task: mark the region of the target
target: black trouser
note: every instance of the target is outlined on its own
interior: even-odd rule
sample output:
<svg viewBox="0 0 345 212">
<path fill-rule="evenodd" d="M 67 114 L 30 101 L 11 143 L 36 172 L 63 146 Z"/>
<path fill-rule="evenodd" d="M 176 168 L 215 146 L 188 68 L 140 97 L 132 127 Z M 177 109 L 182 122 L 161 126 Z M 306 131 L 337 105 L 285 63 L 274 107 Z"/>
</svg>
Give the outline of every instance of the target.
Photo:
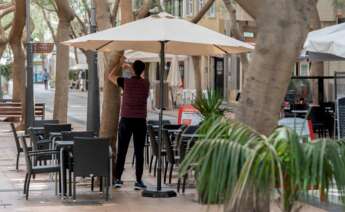
<svg viewBox="0 0 345 212">
<path fill-rule="evenodd" d="M 140 118 L 121 118 L 119 125 L 118 136 L 118 140 L 117 159 L 115 171 L 115 179 L 121 179 L 124 168 L 126 156 L 131 137 L 133 134 L 134 146 L 134 150 L 136 161 L 136 180 L 139 181 L 142 179 L 144 160 L 144 149 L 147 129 L 146 124 L 146 119 Z"/>
</svg>

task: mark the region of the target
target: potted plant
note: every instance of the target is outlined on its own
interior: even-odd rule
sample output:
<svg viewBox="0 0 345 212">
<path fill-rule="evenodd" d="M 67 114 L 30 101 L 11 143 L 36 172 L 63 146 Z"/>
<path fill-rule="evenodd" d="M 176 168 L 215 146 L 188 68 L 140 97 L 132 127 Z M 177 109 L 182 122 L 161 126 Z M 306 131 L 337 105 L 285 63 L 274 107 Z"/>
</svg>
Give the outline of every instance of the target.
<svg viewBox="0 0 345 212">
<path fill-rule="evenodd" d="M 270 205 L 272 194 L 278 195 L 282 211 L 291 211 L 294 204 L 302 193 L 307 193 L 311 189 L 319 190 L 321 196 L 325 201 L 332 183 L 338 189 L 342 199 L 345 191 L 345 142 L 323 139 L 317 140 L 313 143 L 302 143 L 296 132 L 288 128 L 278 128 L 269 136 L 264 136 L 244 125 L 233 120 L 229 120 L 221 114 L 212 114 L 205 119 L 201 127 L 204 138 L 195 144 L 182 163 L 180 169 L 181 176 L 187 173 L 192 168 L 197 172 L 196 185 L 201 201 L 205 203 L 226 203 L 225 211 L 238 211 L 249 198 L 258 199 L 266 196 L 268 201 L 261 201 L 267 209 Z"/>
</svg>

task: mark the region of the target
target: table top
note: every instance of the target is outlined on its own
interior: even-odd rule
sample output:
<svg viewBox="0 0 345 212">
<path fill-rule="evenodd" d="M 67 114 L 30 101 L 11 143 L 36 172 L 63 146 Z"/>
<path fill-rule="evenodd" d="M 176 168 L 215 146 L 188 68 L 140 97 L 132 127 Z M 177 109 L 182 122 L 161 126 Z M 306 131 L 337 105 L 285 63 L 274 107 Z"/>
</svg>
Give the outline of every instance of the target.
<svg viewBox="0 0 345 212">
<path fill-rule="evenodd" d="M 185 138 L 204 138 L 205 136 L 204 135 L 196 134 L 182 134 L 181 136 Z"/>
<path fill-rule="evenodd" d="M 295 113 L 308 113 L 308 110 L 293 110 L 290 112 Z"/>
<path fill-rule="evenodd" d="M 182 129 L 164 129 L 162 130 L 166 130 L 170 133 L 177 133 L 182 132 Z"/>
<path fill-rule="evenodd" d="M 70 141 L 64 140 L 57 140 L 59 141 L 55 141 L 55 145 L 59 147 L 69 146 L 73 146 L 74 145 L 74 141 L 68 140 Z"/>
</svg>

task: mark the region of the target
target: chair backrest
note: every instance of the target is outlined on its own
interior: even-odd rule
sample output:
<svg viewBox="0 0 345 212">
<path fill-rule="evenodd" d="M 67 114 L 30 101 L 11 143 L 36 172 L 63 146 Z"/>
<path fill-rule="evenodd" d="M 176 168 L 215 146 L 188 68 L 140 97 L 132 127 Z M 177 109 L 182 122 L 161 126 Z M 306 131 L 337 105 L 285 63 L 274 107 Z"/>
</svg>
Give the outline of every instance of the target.
<svg viewBox="0 0 345 212">
<path fill-rule="evenodd" d="M 163 127 L 164 129 L 177 130 L 181 128 L 182 126 L 183 125 L 175 124 L 165 124 L 167 125 L 163 125 Z"/>
<path fill-rule="evenodd" d="M 184 134 L 195 134 L 197 130 L 199 127 L 200 126 L 190 126 L 186 127 L 183 133 Z"/>
<path fill-rule="evenodd" d="M 158 156 L 158 143 L 156 134 L 152 126 L 153 125 L 148 125 L 147 128 L 150 141 L 150 145 L 151 147 L 152 153 L 154 156 Z"/>
<path fill-rule="evenodd" d="M 104 138 L 92 138 L 74 137 L 73 155 L 74 167 L 74 172 L 75 176 L 109 176 L 109 155 L 110 139 Z"/>
<path fill-rule="evenodd" d="M 22 145 L 24 154 L 27 170 L 27 172 L 31 172 L 32 168 L 32 161 L 30 156 L 29 155 L 28 147 L 27 146 L 26 140 L 23 136 L 22 143 L 21 141 Z"/>
<path fill-rule="evenodd" d="M 34 127 L 44 127 L 44 125 L 49 124 L 58 124 L 59 122 L 59 120 L 34 120 L 34 124 L 33 122 Z"/>
<path fill-rule="evenodd" d="M 310 113 L 310 118 L 313 124 L 318 123 L 322 123 L 323 121 L 324 115 L 325 113 L 321 107 L 317 106 L 313 106 L 312 108 L 311 106 Z"/>
<path fill-rule="evenodd" d="M 72 129 L 71 124 L 45 124 L 44 127 L 45 138 L 49 138 L 49 134 L 52 132 L 58 132 L 67 131 L 71 131 Z"/>
<path fill-rule="evenodd" d="M 67 141 L 70 140 L 74 140 L 75 137 L 84 137 L 91 138 L 96 136 L 96 133 L 93 131 L 63 131 L 62 133 L 61 131 L 62 139 L 63 140 Z"/>
<path fill-rule="evenodd" d="M 167 130 L 163 130 L 163 135 L 162 133 L 163 139 L 163 141 L 166 152 L 166 157 L 167 161 L 174 164 L 175 162 L 174 151 L 172 143 L 170 138 L 169 133 Z"/>
<path fill-rule="evenodd" d="M 10 123 L 11 128 L 13 133 L 14 139 L 16 146 L 17 152 L 19 153 L 21 148 L 20 146 L 20 142 L 18 136 L 14 123 Z"/>
</svg>

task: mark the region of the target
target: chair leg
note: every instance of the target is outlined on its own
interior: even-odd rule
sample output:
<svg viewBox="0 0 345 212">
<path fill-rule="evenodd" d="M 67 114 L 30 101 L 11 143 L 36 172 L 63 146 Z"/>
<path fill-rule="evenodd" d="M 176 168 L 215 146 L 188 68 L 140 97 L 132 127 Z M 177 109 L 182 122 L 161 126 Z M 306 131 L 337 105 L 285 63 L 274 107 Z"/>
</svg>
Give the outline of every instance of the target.
<svg viewBox="0 0 345 212">
<path fill-rule="evenodd" d="M 26 194 L 26 186 L 28 178 L 28 173 L 26 173 L 25 179 L 24 183 L 23 194 Z"/>
<path fill-rule="evenodd" d="M 72 192 L 72 170 L 69 170 L 69 196 L 71 196 Z"/>
<path fill-rule="evenodd" d="M 170 167 L 169 180 L 169 184 L 171 184 L 172 179 L 172 175 L 174 166 L 173 162 Z"/>
<path fill-rule="evenodd" d="M 16 164 L 16 170 L 18 171 L 19 162 L 20 152 L 17 153 Z"/>
<path fill-rule="evenodd" d="M 91 179 L 91 190 L 93 193 L 94 189 L 94 176 L 92 176 Z"/>
<path fill-rule="evenodd" d="M 76 177 L 73 173 L 73 201 L 77 200 L 76 199 Z"/>
<path fill-rule="evenodd" d="M 132 168 L 134 166 L 135 160 L 135 153 L 133 154 L 132 163 Z"/>
<path fill-rule="evenodd" d="M 168 168 L 168 164 L 166 161 L 164 169 L 164 184 L 166 184 L 166 180 Z"/>
<path fill-rule="evenodd" d="M 149 157 L 150 159 L 149 154 L 149 146 L 146 146 L 146 161 L 148 166 L 149 164 Z"/>
<path fill-rule="evenodd" d="M 110 189 L 109 178 L 111 177 L 105 177 L 105 181 L 106 189 L 105 187 L 106 191 L 106 201 L 110 200 L 109 199 L 109 187 Z"/>
<path fill-rule="evenodd" d="M 149 172 L 151 175 L 152 167 L 153 159 L 153 155 L 151 155 L 151 157 L 149 167 Z"/>
<path fill-rule="evenodd" d="M 30 183 L 31 177 L 31 173 L 29 173 L 28 176 L 28 178 L 26 186 L 26 194 L 25 192 L 26 196 L 26 200 L 28 200 L 29 192 Z"/>
<path fill-rule="evenodd" d="M 177 191 L 179 194 L 180 188 L 181 178 L 179 176 L 177 184 Z"/>
<path fill-rule="evenodd" d="M 187 177 L 188 175 L 187 174 L 183 176 L 182 190 L 183 195 L 185 193 L 185 189 Z"/>
<path fill-rule="evenodd" d="M 158 161 L 157 157 L 155 157 L 155 161 L 154 170 L 154 176 L 156 176 L 157 169 L 157 165 Z"/>
<path fill-rule="evenodd" d="M 100 192 L 103 192 L 103 177 L 98 177 L 100 178 L 99 183 L 100 181 Z"/>
</svg>

